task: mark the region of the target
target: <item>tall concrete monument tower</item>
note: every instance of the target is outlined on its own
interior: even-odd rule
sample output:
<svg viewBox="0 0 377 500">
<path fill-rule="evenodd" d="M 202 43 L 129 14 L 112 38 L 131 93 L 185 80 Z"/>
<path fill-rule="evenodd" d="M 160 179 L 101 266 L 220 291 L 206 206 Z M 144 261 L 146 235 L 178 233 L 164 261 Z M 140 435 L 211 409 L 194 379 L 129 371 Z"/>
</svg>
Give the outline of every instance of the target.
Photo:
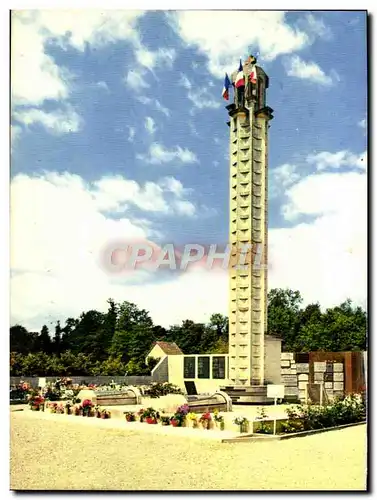
<svg viewBox="0 0 377 500">
<path fill-rule="evenodd" d="M 258 66 L 255 56 L 250 56 L 230 77 L 226 77 L 225 87 L 234 88 L 234 102 L 226 107 L 229 113 L 230 143 L 230 241 L 233 255 L 249 244 L 252 260 L 242 269 L 230 268 L 229 310 L 229 380 L 232 386 L 256 395 L 265 383 L 265 334 L 267 327 L 267 275 L 268 193 L 268 130 L 273 111 L 266 103 L 266 91 L 269 86 L 269 79 L 265 72 Z"/>
</svg>

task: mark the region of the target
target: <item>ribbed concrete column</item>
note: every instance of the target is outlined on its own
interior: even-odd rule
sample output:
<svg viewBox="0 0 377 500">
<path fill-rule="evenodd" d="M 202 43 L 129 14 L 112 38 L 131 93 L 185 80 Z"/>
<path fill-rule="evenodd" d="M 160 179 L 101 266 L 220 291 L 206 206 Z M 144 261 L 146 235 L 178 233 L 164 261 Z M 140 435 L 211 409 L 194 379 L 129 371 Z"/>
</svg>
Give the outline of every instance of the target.
<svg viewBox="0 0 377 500">
<path fill-rule="evenodd" d="M 230 273 L 229 308 L 229 378 L 235 386 L 264 385 L 264 335 L 267 323 L 267 234 L 268 228 L 267 211 L 267 178 L 268 144 L 267 133 L 269 114 L 261 112 L 254 113 L 254 104 L 250 103 L 247 109 L 230 109 L 230 241 L 233 251 L 237 254 L 243 245 L 248 244 L 252 247 L 254 256 L 258 245 L 262 255 L 260 268 L 256 269 L 251 261 L 245 270 L 231 268 Z"/>
</svg>

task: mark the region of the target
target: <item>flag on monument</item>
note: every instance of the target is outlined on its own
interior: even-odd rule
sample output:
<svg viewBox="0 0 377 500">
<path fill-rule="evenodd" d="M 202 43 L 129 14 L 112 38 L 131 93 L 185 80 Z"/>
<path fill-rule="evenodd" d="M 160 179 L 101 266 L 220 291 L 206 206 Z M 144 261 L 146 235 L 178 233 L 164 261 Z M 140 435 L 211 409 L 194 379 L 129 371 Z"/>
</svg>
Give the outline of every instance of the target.
<svg viewBox="0 0 377 500">
<path fill-rule="evenodd" d="M 245 86 L 245 80 L 242 63 L 240 58 L 240 63 L 237 76 L 236 75 L 235 86 L 236 88 L 240 87 Z"/>
<path fill-rule="evenodd" d="M 230 99 L 229 98 L 229 88 L 231 84 L 230 80 L 227 73 L 225 75 L 224 87 L 222 93 L 223 98 L 226 100 Z"/>
<path fill-rule="evenodd" d="M 253 65 L 251 71 L 250 76 L 249 74 L 249 79 L 251 83 L 256 84 L 257 80 L 256 65 Z"/>
</svg>

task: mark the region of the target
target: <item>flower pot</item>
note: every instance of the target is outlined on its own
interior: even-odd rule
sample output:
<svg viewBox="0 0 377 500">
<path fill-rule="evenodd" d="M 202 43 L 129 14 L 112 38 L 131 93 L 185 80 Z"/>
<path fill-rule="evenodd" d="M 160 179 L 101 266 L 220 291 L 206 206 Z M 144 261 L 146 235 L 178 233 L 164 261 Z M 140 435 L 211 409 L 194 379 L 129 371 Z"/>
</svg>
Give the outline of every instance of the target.
<svg viewBox="0 0 377 500">
<path fill-rule="evenodd" d="M 148 417 L 146 420 L 147 423 L 150 424 L 157 424 L 157 420 L 153 417 Z"/>
<path fill-rule="evenodd" d="M 170 422 L 173 427 L 177 427 L 179 426 L 179 422 L 176 420 L 171 420 Z"/>
<path fill-rule="evenodd" d="M 247 433 L 248 431 L 248 423 L 244 423 L 240 425 L 240 433 Z"/>
</svg>

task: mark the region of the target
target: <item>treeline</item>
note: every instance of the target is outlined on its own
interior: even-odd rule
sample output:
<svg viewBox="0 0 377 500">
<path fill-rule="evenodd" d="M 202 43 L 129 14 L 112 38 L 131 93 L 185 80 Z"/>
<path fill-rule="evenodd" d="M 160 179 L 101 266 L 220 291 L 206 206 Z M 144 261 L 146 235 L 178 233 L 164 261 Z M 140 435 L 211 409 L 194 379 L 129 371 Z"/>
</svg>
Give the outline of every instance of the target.
<svg viewBox="0 0 377 500">
<path fill-rule="evenodd" d="M 11 375 L 40 375 L 137 375 L 150 374 L 153 362 L 145 365 L 145 358 L 156 340 L 175 342 L 185 354 L 202 353 L 228 353 L 228 318 L 220 314 L 213 314 L 208 324 L 198 323 L 188 320 L 167 329 L 154 324 L 148 312 L 129 302 L 117 303 L 109 298 L 107 312 L 103 313 L 95 310 L 83 312 L 79 318 L 68 318 L 63 326 L 58 321 L 51 333 L 45 324 L 39 332 L 30 332 L 20 324 L 10 328 Z M 298 291 L 273 289 L 268 294 L 268 333 L 282 337 L 284 351 L 301 352 L 320 350 L 333 351 L 366 350 L 366 337 L 367 317 L 362 308 L 353 306 L 350 300 L 321 313 L 320 304 L 311 304 L 302 309 L 302 297 Z"/>
</svg>

